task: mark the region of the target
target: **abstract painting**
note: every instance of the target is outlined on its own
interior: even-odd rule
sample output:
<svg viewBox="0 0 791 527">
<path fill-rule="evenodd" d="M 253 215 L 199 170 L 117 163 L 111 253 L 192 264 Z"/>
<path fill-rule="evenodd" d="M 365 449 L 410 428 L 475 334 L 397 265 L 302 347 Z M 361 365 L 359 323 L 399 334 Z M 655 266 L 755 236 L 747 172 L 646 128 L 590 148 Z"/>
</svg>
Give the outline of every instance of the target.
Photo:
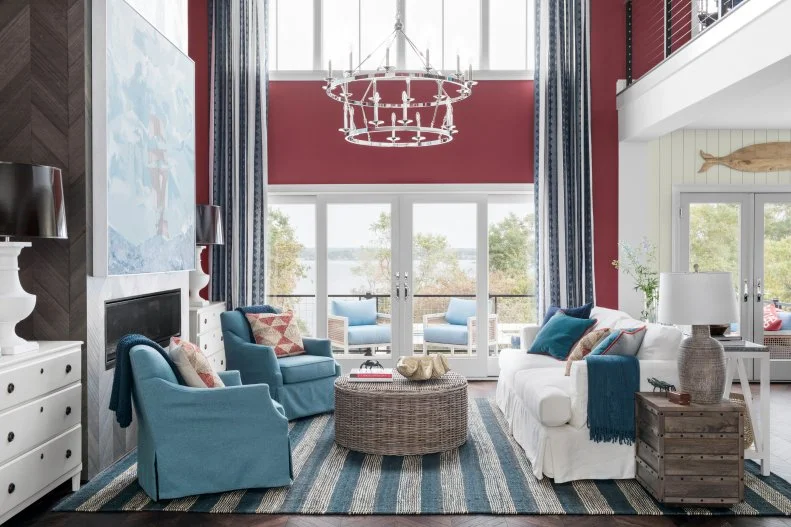
<svg viewBox="0 0 791 527">
<path fill-rule="evenodd" d="M 99 83 L 94 79 L 94 100 L 103 99 L 105 106 L 94 112 L 95 165 L 103 165 L 95 173 L 94 216 L 95 250 L 105 254 L 94 255 L 94 275 L 121 275 L 191 270 L 195 264 L 195 117 L 194 64 L 188 57 L 123 0 L 106 0 L 102 38 L 106 40 L 104 57 L 97 57 L 97 40 L 94 32 L 94 58 L 107 61 L 94 68 L 94 75 L 103 76 Z M 105 207 L 100 201 L 96 188 L 104 193 Z M 97 118 L 105 123 L 104 131 L 97 129 Z M 106 222 L 102 224 L 97 212 L 106 215 Z"/>
</svg>

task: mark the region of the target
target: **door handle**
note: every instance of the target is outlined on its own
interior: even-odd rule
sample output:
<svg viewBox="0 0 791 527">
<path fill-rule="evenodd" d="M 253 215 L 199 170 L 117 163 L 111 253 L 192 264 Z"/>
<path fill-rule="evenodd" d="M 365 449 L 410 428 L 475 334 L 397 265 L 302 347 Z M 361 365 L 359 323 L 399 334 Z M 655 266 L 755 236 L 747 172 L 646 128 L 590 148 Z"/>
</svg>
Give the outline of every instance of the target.
<svg viewBox="0 0 791 527">
<path fill-rule="evenodd" d="M 408 272 L 404 272 L 404 299 L 408 298 L 409 294 L 409 285 Z"/>
<path fill-rule="evenodd" d="M 762 301 L 762 292 L 761 279 L 759 278 L 757 279 L 756 280 L 756 302 L 761 303 Z"/>
<path fill-rule="evenodd" d="M 400 273 L 396 271 L 395 276 L 395 296 L 397 300 L 400 299 Z"/>
<path fill-rule="evenodd" d="M 743 300 L 744 302 L 748 302 L 749 296 L 749 291 L 748 280 L 745 279 L 744 282 L 743 296 Z"/>
</svg>

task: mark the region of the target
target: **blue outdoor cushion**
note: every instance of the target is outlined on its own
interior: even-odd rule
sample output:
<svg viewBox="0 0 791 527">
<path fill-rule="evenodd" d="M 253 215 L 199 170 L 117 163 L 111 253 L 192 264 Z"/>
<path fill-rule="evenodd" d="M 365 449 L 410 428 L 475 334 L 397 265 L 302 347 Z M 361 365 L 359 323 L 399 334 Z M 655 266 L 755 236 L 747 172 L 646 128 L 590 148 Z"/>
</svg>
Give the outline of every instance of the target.
<svg viewBox="0 0 791 527">
<path fill-rule="evenodd" d="M 391 343 L 391 328 L 389 324 L 385 324 L 379 325 L 374 324 L 370 325 L 350 326 L 348 332 L 349 345 L 382 344 Z"/>
<path fill-rule="evenodd" d="M 462 326 L 458 325 L 447 324 L 445 325 L 432 325 L 425 328 L 424 335 L 425 342 L 430 343 L 438 343 L 454 345 L 462 345 L 466 346 L 468 343 L 468 331 L 466 325 Z"/>
<path fill-rule="evenodd" d="M 371 325 L 376 324 L 377 313 L 376 310 L 376 298 L 356 301 L 345 301 L 333 300 L 331 303 L 331 311 L 333 315 L 344 317 L 348 318 L 348 322 L 349 326 L 354 326 Z"/>
<path fill-rule="evenodd" d="M 781 330 L 787 330 L 791 329 L 791 312 L 777 311 L 777 315 L 782 322 Z"/>
<path fill-rule="evenodd" d="M 562 311 L 558 311 L 547 323 L 542 326 L 535 338 L 528 352 L 529 353 L 549 355 L 561 360 L 565 360 L 575 345 L 596 323 L 596 319 L 582 319 L 567 315 Z"/>
<path fill-rule="evenodd" d="M 303 354 L 301 355 L 285 357 L 278 359 L 278 361 L 284 384 L 291 384 L 319 379 L 327 377 L 331 377 L 335 375 L 335 362 L 333 358 Z"/>
<path fill-rule="evenodd" d="M 593 307 L 593 303 L 588 303 L 581 306 L 566 308 L 562 308 L 553 305 L 548 308 L 543 319 L 542 326 L 546 324 L 558 311 L 562 311 L 569 316 L 582 319 L 589 319 Z"/>
<path fill-rule="evenodd" d="M 466 326 L 468 318 L 476 316 L 476 301 L 457 298 L 451 298 L 445 315 L 446 321 L 450 324 Z"/>
</svg>

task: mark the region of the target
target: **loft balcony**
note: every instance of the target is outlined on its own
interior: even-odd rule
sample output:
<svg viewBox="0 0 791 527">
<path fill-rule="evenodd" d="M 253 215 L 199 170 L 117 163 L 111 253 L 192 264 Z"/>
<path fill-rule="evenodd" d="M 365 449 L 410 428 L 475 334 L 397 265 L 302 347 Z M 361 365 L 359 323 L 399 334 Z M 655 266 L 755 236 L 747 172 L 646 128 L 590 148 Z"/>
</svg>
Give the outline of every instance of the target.
<svg viewBox="0 0 791 527">
<path fill-rule="evenodd" d="M 620 141 L 643 141 L 686 127 L 711 128 L 783 128 L 791 124 L 791 107 L 787 103 L 787 94 L 791 92 L 791 41 L 788 37 L 788 22 L 791 18 L 791 0 L 627 0 L 625 7 L 627 11 L 627 85 L 617 96 Z"/>
</svg>

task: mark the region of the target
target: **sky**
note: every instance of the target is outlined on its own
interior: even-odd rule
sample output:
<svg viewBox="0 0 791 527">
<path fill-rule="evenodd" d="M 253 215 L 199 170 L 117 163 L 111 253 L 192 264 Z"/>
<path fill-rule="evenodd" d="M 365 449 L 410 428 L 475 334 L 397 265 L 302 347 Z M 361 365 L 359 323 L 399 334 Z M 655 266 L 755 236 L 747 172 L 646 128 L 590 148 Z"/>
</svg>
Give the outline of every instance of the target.
<svg viewBox="0 0 791 527">
<path fill-rule="evenodd" d="M 476 205 L 472 203 L 415 203 L 413 211 L 413 232 L 445 235 L 453 248 L 475 248 Z M 389 203 L 374 203 L 336 204 L 329 204 L 327 213 L 330 232 L 328 239 L 328 248 L 339 248 L 358 247 L 366 244 L 371 238 L 370 225 L 376 221 L 380 214 L 390 209 Z M 316 231 L 315 204 L 282 204 L 270 203 L 269 207 L 282 209 L 289 217 L 298 239 L 307 248 L 315 248 Z M 490 203 L 489 208 L 489 223 L 496 223 L 512 212 L 522 216 L 532 208 L 532 202 L 526 201 L 531 198 L 526 195 L 524 203 Z"/>
</svg>

